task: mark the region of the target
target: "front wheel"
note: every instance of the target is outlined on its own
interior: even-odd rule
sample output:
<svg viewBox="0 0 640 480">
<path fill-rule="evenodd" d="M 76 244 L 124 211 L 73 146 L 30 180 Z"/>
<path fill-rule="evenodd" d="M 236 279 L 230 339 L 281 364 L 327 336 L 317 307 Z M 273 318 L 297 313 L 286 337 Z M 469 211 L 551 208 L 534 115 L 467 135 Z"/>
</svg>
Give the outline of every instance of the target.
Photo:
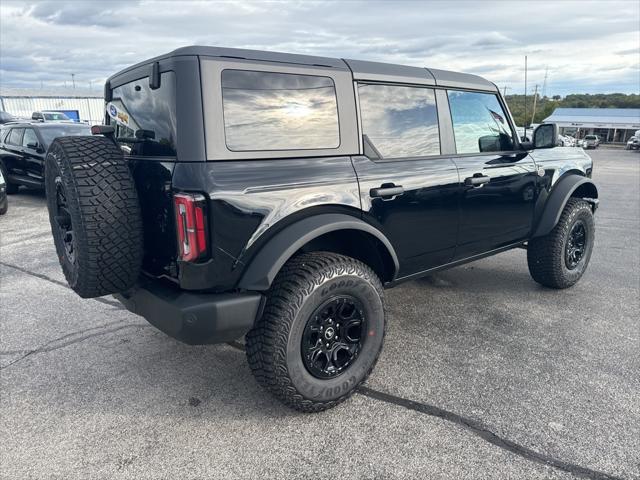
<svg viewBox="0 0 640 480">
<path fill-rule="evenodd" d="M 0 170 L 5 181 L 6 194 L 11 195 L 17 193 L 19 189 L 19 185 L 13 183 L 9 181 L 8 175 L 6 169 L 2 163 L 0 163 Z"/>
<path fill-rule="evenodd" d="M 263 316 L 246 336 L 246 348 L 249 365 L 258 382 L 286 405 L 303 412 L 316 412 L 330 408 L 347 399 L 368 376 L 374 367 L 382 347 L 385 330 L 385 315 L 382 286 L 377 276 L 368 266 L 352 258 L 328 252 L 315 252 L 296 256 L 286 264 L 276 278 L 268 296 Z"/>
<path fill-rule="evenodd" d="M 557 224 L 548 235 L 530 240 L 527 251 L 527 257 L 530 274 L 535 281 L 547 287 L 561 289 L 572 286 L 582 277 L 589 263 L 593 248 L 595 236 L 595 225 L 592 209 L 589 203 L 581 199 L 571 198 L 567 203 Z"/>
</svg>

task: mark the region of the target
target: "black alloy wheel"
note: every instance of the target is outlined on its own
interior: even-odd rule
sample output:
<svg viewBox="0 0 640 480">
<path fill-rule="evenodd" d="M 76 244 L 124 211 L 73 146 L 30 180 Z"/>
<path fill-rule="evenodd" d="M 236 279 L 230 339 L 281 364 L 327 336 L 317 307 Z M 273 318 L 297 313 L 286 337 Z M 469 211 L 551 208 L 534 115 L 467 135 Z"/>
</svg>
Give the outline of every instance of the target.
<svg viewBox="0 0 640 480">
<path fill-rule="evenodd" d="M 587 233 L 584 221 L 579 219 L 573 226 L 568 236 L 565 252 L 565 262 L 568 269 L 573 270 L 578 266 L 585 253 L 587 242 Z"/>
<path fill-rule="evenodd" d="M 306 324 L 301 343 L 303 361 L 306 368 L 314 377 L 323 379 L 336 377 L 344 373 L 358 356 L 362 348 L 366 335 L 367 330 L 363 307 L 359 300 L 349 295 L 341 295 L 329 299 L 317 308 Z"/>
<path fill-rule="evenodd" d="M 64 185 L 60 176 L 55 177 L 55 203 L 56 207 L 55 214 L 55 224 L 59 232 L 59 236 L 62 240 L 64 248 L 64 253 L 67 260 L 70 264 L 75 264 L 75 245 L 72 221 L 67 200 L 67 196 Z"/>
</svg>

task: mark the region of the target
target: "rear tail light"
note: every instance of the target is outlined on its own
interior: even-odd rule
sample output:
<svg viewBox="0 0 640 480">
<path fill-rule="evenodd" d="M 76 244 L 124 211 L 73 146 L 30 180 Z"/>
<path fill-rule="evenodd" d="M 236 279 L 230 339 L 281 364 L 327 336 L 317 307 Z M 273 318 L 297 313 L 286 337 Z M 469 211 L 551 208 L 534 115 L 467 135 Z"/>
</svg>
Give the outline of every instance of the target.
<svg viewBox="0 0 640 480">
<path fill-rule="evenodd" d="M 205 196 L 198 194 L 174 194 L 174 201 L 179 252 L 179 259 L 188 262 L 194 262 L 207 256 L 207 236 L 205 206 Z"/>
</svg>

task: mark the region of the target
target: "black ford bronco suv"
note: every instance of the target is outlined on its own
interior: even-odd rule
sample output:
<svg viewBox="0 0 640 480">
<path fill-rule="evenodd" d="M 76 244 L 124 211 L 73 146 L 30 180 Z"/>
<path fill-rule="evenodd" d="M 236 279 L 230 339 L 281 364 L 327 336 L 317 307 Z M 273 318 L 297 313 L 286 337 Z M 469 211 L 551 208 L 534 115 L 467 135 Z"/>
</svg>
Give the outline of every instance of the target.
<svg viewBox="0 0 640 480">
<path fill-rule="evenodd" d="M 133 66 L 107 79 L 105 125 L 91 127 L 94 135 L 55 139 L 48 151 L 45 170 L 48 209 L 57 253 L 69 285 L 83 298 L 110 294 L 168 335 L 190 344 L 224 343 L 246 335 L 247 360 L 258 382 L 286 404 L 301 411 L 320 411 L 342 402 L 369 376 L 381 351 L 385 329 L 384 287 L 517 247 L 526 248 L 529 271 L 536 282 L 555 289 L 575 285 L 587 267 L 594 244 L 594 216 L 599 194 L 591 179 L 592 161 L 581 149 L 557 147 L 557 126 L 545 123 L 535 130 L 532 142 L 521 142 L 503 98 L 494 84 L 477 76 L 432 69 L 362 61 L 211 47 L 187 47 Z"/>
</svg>

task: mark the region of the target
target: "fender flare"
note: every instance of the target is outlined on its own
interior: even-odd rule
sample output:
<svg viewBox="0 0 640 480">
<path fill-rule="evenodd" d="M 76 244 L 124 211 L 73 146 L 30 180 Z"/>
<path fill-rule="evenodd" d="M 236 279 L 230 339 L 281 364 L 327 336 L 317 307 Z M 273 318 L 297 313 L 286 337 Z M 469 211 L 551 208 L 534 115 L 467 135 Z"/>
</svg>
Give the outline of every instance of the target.
<svg viewBox="0 0 640 480">
<path fill-rule="evenodd" d="M 273 236 L 249 263 L 238 284 L 239 288 L 252 291 L 264 291 L 269 289 L 276 275 L 293 254 L 310 241 L 326 233 L 341 230 L 358 230 L 370 234 L 378 239 L 386 248 L 394 263 L 395 269 L 393 277 L 397 274 L 399 267 L 399 262 L 395 251 L 390 242 L 382 232 L 360 219 L 344 214 L 319 214 L 299 221 L 287 227 Z"/>
<path fill-rule="evenodd" d="M 553 189 L 546 202 L 545 206 L 533 235 L 532 238 L 547 235 L 557 224 L 564 208 L 569 199 L 578 188 L 586 184 L 591 185 L 595 194 L 591 196 L 587 199 L 594 205 L 594 212 L 597 205 L 598 190 L 595 184 L 590 178 L 575 174 L 571 174 L 558 181 Z"/>
</svg>

